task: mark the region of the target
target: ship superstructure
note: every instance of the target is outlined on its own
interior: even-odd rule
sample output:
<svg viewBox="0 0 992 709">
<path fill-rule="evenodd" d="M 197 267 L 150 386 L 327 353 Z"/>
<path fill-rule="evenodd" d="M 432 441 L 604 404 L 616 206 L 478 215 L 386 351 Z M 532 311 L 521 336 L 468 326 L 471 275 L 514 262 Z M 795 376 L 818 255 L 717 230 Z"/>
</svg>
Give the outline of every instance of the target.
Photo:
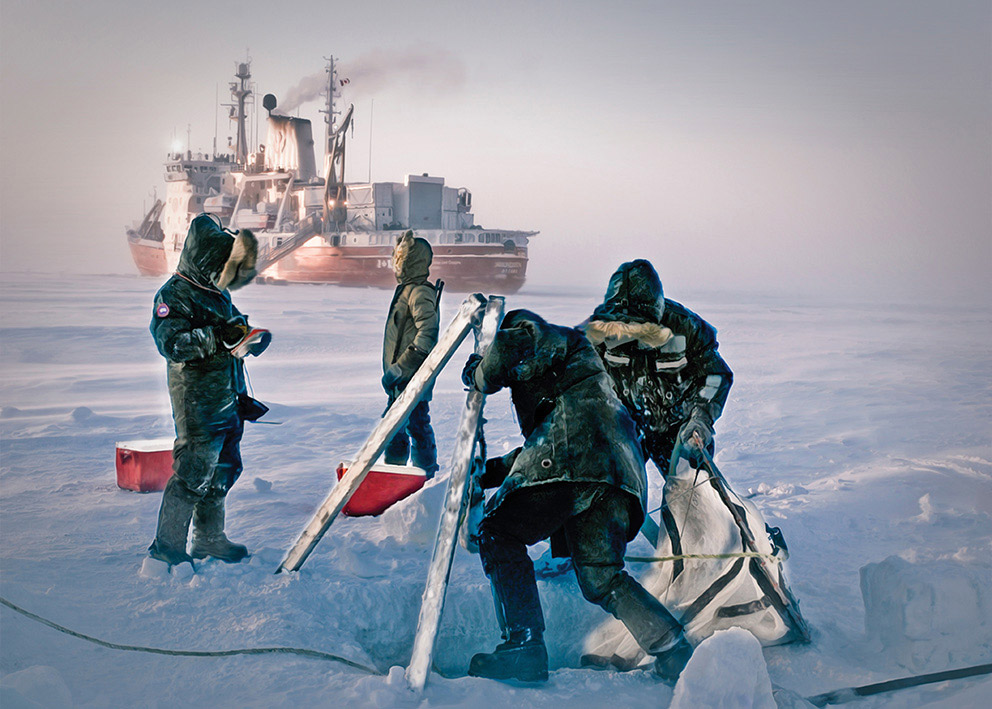
<svg viewBox="0 0 992 709">
<path fill-rule="evenodd" d="M 266 143 L 252 152 L 246 151 L 245 102 L 251 94 L 249 65 L 241 63 L 232 86 L 231 113 L 239 128 L 232 155 L 171 154 L 166 164 L 166 195 L 127 236 L 139 271 L 151 275 L 164 275 L 175 268 L 191 218 L 203 211 L 217 214 L 231 229 L 252 228 L 261 243 L 259 268 L 262 279 L 386 287 L 396 285 L 391 266 L 391 252 L 397 236 L 409 228 L 432 244 L 434 255 L 432 275 L 446 281 L 453 289 L 514 293 L 526 278 L 528 240 L 538 232 L 482 228 L 474 223 L 470 191 L 447 186 L 443 178 L 424 174 L 407 176 L 404 181 L 347 183 L 344 178 L 347 136 L 355 107 L 339 113 L 337 106 L 339 82 L 332 57 L 327 66 L 324 161 L 318 173 L 311 121 L 279 114 L 275 96 L 265 95 L 262 106 L 268 111 Z"/>
</svg>

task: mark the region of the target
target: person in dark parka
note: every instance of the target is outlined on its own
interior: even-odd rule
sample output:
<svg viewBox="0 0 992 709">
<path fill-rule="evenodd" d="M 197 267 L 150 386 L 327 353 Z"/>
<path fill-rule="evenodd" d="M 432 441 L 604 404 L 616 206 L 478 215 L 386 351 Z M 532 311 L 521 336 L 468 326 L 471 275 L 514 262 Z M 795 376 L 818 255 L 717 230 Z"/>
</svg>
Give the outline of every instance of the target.
<svg viewBox="0 0 992 709">
<path fill-rule="evenodd" d="M 721 414 L 733 381 L 733 373 L 719 354 L 715 328 L 679 302 L 665 298 L 658 274 L 649 260 L 638 259 L 621 265 L 611 277 L 603 303 L 598 306 L 584 326 L 585 332 L 603 361 L 621 400 L 631 413 L 641 435 L 646 456 L 653 460 L 663 475 L 667 474 L 670 458 L 677 442 L 684 444 L 683 453 L 696 465 L 692 452 L 697 436 L 712 454 L 714 424 Z"/>
<path fill-rule="evenodd" d="M 505 456 L 488 461 L 480 481 L 483 488 L 499 486 L 486 505 L 479 531 L 479 549 L 484 569 L 492 581 L 505 621 L 505 641 L 492 652 L 473 656 L 468 674 L 499 679 L 546 680 L 549 661 L 543 639 L 544 621 L 533 568 L 526 547 L 551 536 L 553 546 L 564 548 L 572 559 L 582 595 L 620 619 L 645 651 L 657 656 L 656 669 L 665 678 L 675 679 L 691 653 L 680 624 L 663 606 L 623 570 L 626 545 L 636 535 L 645 516 L 646 482 L 643 459 L 630 416 L 621 404 L 596 352 L 580 330 L 553 325 L 531 312 L 519 309 L 506 315 L 486 356 L 471 355 L 462 375 L 466 384 L 489 394 L 508 386 L 525 444 Z"/>
<path fill-rule="evenodd" d="M 150 329 L 159 352 L 167 359 L 168 384 L 176 432 L 173 473 L 164 490 L 155 539 L 149 548 L 150 556 L 172 564 L 193 560 L 186 550 L 191 518 L 193 526 L 192 558 L 211 556 L 233 563 L 247 556 L 247 548 L 229 541 L 224 532 L 224 505 L 226 494 L 242 472 L 240 445 L 245 420 L 254 420 L 265 407 L 247 396 L 243 362 L 231 352 L 249 333 L 247 318 L 234 306 L 228 291 L 247 284 L 254 276 L 258 242 L 248 229 L 235 234 L 222 229 L 217 218 L 203 213 L 192 220 L 176 272 L 156 294 Z"/>
<path fill-rule="evenodd" d="M 437 342 L 439 328 L 438 289 L 427 281 L 432 260 L 432 250 L 429 243 L 408 230 L 398 240 L 393 252 L 394 271 L 398 283 L 388 311 L 384 334 L 382 358 L 383 372 L 382 385 L 389 397 L 388 406 L 393 404 Z M 404 428 L 400 429 L 387 444 L 384 455 L 386 464 L 403 465 L 412 457 L 412 464 L 423 469 L 430 479 L 438 469 L 436 444 L 429 413 L 430 389 L 412 411 Z"/>
</svg>

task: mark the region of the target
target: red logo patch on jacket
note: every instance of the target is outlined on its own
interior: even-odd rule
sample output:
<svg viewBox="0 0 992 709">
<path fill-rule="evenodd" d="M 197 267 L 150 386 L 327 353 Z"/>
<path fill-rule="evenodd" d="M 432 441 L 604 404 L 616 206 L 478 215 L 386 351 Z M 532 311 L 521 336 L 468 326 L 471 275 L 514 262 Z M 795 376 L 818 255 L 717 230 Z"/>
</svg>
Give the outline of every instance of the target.
<svg viewBox="0 0 992 709">
<path fill-rule="evenodd" d="M 169 315 L 170 310 L 169 306 L 165 303 L 160 303 L 156 308 L 155 312 L 158 317 L 163 318 Z"/>
</svg>

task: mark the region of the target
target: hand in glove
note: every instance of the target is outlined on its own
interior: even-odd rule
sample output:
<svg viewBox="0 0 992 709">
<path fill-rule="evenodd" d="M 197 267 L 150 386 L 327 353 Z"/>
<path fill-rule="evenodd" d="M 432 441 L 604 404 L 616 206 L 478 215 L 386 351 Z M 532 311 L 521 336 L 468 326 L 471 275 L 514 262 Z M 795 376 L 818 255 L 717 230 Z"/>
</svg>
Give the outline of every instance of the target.
<svg viewBox="0 0 992 709">
<path fill-rule="evenodd" d="M 233 345 L 228 346 L 231 355 L 241 360 L 248 355 L 257 356 L 264 352 L 270 343 L 272 338 L 271 332 L 263 328 L 249 328 L 244 337 L 239 341 Z"/>
<path fill-rule="evenodd" d="M 224 344 L 227 349 L 231 349 L 237 345 L 245 336 L 250 330 L 246 316 L 238 315 L 229 320 L 223 324 L 215 328 L 219 340 Z"/>
<path fill-rule="evenodd" d="M 469 357 L 462 371 L 461 378 L 464 385 L 469 388 L 477 388 L 475 377 L 476 371 L 483 358 L 480 354 L 473 353 Z"/>
<path fill-rule="evenodd" d="M 383 375 L 381 382 L 384 390 L 388 393 L 392 393 L 395 388 L 404 383 L 405 376 L 402 367 L 398 364 L 394 363 L 387 368 Z"/>
<path fill-rule="evenodd" d="M 708 448 L 713 439 L 713 432 L 709 425 L 699 417 L 693 415 L 683 426 L 679 432 L 679 439 L 685 448 L 698 449 L 701 447 L 696 443 L 695 434 L 697 434 L 701 440 L 703 449 Z"/>
</svg>

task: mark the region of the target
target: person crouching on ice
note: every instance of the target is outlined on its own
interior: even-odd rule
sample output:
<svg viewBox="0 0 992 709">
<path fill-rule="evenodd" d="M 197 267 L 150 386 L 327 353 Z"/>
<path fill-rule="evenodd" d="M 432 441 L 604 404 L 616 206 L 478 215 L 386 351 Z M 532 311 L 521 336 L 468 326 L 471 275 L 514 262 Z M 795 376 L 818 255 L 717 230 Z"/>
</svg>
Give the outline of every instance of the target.
<svg viewBox="0 0 992 709">
<path fill-rule="evenodd" d="M 712 456 L 715 422 L 721 414 L 733 382 L 733 372 L 719 354 L 715 328 L 679 302 L 665 298 L 659 276 L 650 261 L 639 259 L 621 265 L 611 277 L 604 300 L 594 311 L 583 328 L 603 361 L 621 400 L 630 412 L 641 435 L 645 453 L 664 475 L 668 474 L 670 458 L 677 442 L 683 444 L 682 453 L 695 468 L 699 466 L 693 451 L 699 440 Z"/>
<path fill-rule="evenodd" d="M 493 652 L 474 655 L 468 673 L 473 676 L 538 682 L 548 678 L 548 657 L 543 637 L 544 619 L 528 546 L 550 537 L 554 550 L 571 556 L 582 595 L 622 621 L 645 652 L 656 656 L 655 671 L 667 680 L 675 680 L 692 653 L 681 626 L 666 608 L 623 570 L 626 545 L 637 534 L 645 516 L 646 480 L 644 464 L 631 419 L 619 400 L 597 354 L 581 330 L 549 324 L 533 312 L 518 309 L 506 315 L 486 356 L 472 355 L 463 370 L 463 383 L 489 394 L 508 386 L 524 440 L 523 446 L 500 458 L 488 460 L 479 482 L 483 488 L 500 487 L 487 502 L 477 539 L 483 567 L 491 581 L 505 622 L 504 641 Z"/>
<path fill-rule="evenodd" d="M 268 331 L 250 328 L 246 317 L 234 307 L 228 290 L 244 286 L 256 276 L 257 240 L 250 231 L 228 232 L 212 215 L 202 214 L 192 220 L 176 272 L 156 294 L 150 329 L 159 352 L 167 359 L 168 384 L 176 433 L 173 472 L 165 487 L 159 514 L 156 536 L 148 551 L 151 556 L 172 565 L 210 556 L 232 563 L 247 557 L 247 547 L 230 542 L 225 534 L 224 498 L 242 471 L 240 444 L 245 420 L 255 420 L 268 409 L 247 395 L 242 356 L 261 353 L 270 341 Z M 191 555 L 186 551 L 191 518 L 193 527 Z"/>
<path fill-rule="evenodd" d="M 429 243 L 408 230 L 398 240 L 393 252 L 393 266 L 398 285 L 395 290 L 386 319 L 382 356 L 383 372 L 382 385 L 388 396 L 389 407 L 398 398 L 438 340 L 439 321 L 438 306 L 439 288 L 428 283 L 429 270 L 432 260 L 432 250 Z M 410 456 L 414 465 L 424 470 L 430 479 L 438 469 L 436 445 L 429 412 L 431 393 L 429 388 L 411 413 L 406 424 L 394 435 L 385 448 L 385 463 L 405 466 Z"/>
</svg>

